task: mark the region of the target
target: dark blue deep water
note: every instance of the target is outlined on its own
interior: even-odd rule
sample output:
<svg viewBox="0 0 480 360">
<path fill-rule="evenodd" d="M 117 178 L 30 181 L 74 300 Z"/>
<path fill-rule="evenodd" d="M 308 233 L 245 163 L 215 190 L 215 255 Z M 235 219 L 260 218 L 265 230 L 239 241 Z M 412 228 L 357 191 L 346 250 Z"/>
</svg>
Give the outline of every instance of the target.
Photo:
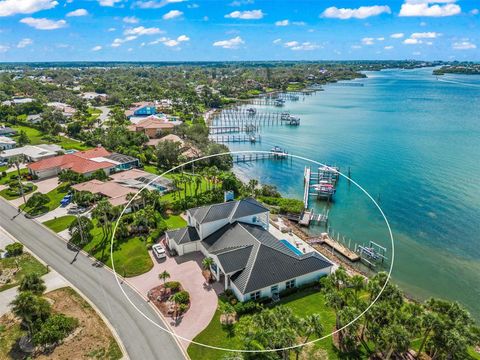
<svg viewBox="0 0 480 360">
<path fill-rule="evenodd" d="M 329 85 L 323 91 L 294 102 L 288 101 L 283 109 L 301 117 L 301 127 L 277 126 L 263 127 L 261 131 L 262 141 L 256 144 L 235 144 L 231 150 L 269 150 L 274 144 L 285 148 L 289 153 L 306 157 L 325 163 L 338 165 L 345 174 L 350 167 L 352 177 L 378 201 L 391 223 L 395 237 L 395 262 L 393 278 L 408 293 L 420 299 L 435 296 L 459 301 L 467 306 L 476 317 L 480 317 L 480 207 L 480 76 L 450 75 L 438 78 L 432 75 L 432 68 L 413 70 L 392 70 L 367 73 L 368 78 L 353 81 L 365 86 Z M 334 229 L 353 242 L 366 243 L 371 240 L 388 246 L 388 234 L 381 216 L 370 200 L 355 186 L 341 178 L 334 203 L 330 207 L 330 224 Z M 269 161 L 237 165 L 236 170 L 240 177 L 257 179 L 262 183 L 274 184 L 286 196 L 302 199 L 304 162 L 299 160 L 281 162 Z M 315 210 L 321 211 L 327 204 L 314 201 Z M 261 110 L 278 110 L 277 108 L 256 106 Z M 324 230 L 319 228 L 311 231 L 319 232 Z"/>
</svg>

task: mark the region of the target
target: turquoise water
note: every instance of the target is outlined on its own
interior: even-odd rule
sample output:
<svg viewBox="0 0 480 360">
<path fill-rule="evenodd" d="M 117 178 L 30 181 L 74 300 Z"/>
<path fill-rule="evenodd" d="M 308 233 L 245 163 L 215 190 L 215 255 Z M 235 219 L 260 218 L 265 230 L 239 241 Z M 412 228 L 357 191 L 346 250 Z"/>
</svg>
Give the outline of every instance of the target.
<svg viewBox="0 0 480 360">
<path fill-rule="evenodd" d="M 368 78 L 354 81 L 365 86 L 329 85 L 323 91 L 295 102 L 287 101 L 284 109 L 301 117 L 301 127 L 278 126 L 262 127 L 262 142 L 255 144 L 235 144 L 231 150 L 269 150 L 274 144 L 285 148 L 289 153 L 340 166 L 345 174 L 350 167 L 352 177 L 378 201 L 391 223 L 395 238 L 395 260 L 393 279 L 408 293 L 420 299 L 435 296 L 459 301 L 466 305 L 475 317 L 480 318 L 480 177 L 480 76 L 449 75 L 438 79 L 432 75 L 432 69 L 425 68 L 413 70 L 395 70 L 367 73 Z M 389 241 L 386 227 L 378 211 L 367 197 L 353 185 L 341 178 L 334 201 L 330 206 L 330 223 L 333 229 L 355 243 L 367 243 L 372 240 L 388 247 Z M 262 182 L 276 185 L 284 195 L 302 199 L 304 162 L 296 159 L 292 161 L 268 161 L 237 165 L 236 170 L 241 177 L 255 178 Z M 325 209 L 326 203 L 314 201 L 315 210 Z M 265 110 L 279 110 L 271 107 L 256 107 Z M 321 227 L 312 232 L 322 232 Z"/>
</svg>

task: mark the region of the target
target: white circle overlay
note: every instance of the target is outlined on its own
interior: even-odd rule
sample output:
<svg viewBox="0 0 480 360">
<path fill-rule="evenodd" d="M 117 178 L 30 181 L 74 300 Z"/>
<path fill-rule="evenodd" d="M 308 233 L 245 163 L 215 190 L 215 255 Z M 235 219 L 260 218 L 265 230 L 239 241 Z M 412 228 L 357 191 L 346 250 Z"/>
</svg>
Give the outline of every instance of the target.
<svg viewBox="0 0 480 360">
<path fill-rule="evenodd" d="M 258 353 L 273 352 L 293 349 L 306 346 L 330 337 L 343 330 L 357 321 L 373 306 L 383 293 L 390 279 L 393 268 L 395 255 L 394 237 L 388 220 L 382 209 L 372 196 L 360 185 L 349 177 L 339 171 L 335 170 L 338 174 L 352 183 L 362 191 L 374 204 L 382 216 L 386 224 L 391 242 L 392 252 L 392 260 L 387 274 L 387 278 L 380 291 L 373 301 L 367 308 L 351 321 L 339 329 L 321 337 L 304 343 L 282 348 L 267 349 L 261 350 L 234 349 L 226 348 L 200 343 L 177 334 L 163 327 L 142 312 L 130 299 L 121 285 L 121 280 L 116 273 L 113 255 L 113 242 L 119 222 L 126 210 L 142 191 L 148 187 L 152 183 L 163 176 L 187 165 L 192 164 L 198 161 L 220 156 L 240 154 L 271 154 L 271 151 L 253 150 L 247 150 L 243 151 L 232 151 L 205 156 L 188 161 L 173 168 L 157 176 L 149 182 L 136 193 L 125 206 L 115 224 L 111 240 L 110 253 L 113 273 L 120 289 L 130 304 L 148 321 L 160 329 L 179 339 L 189 343 L 221 351 L 248 353 Z M 305 161 L 334 170 L 333 168 L 314 160 L 304 157 L 287 153 L 282 153 L 281 155 Z"/>
</svg>

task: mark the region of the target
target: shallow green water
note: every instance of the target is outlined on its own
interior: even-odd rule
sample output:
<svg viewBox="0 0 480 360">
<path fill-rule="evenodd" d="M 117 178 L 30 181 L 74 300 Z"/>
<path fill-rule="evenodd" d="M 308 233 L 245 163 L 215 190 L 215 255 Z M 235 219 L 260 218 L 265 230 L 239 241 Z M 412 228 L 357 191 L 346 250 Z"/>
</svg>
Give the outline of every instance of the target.
<svg viewBox="0 0 480 360">
<path fill-rule="evenodd" d="M 434 296 L 457 300 L 466 305 L 476 317 L 480 318 L 480 143 L 480 76 L 459 76 L 451 75 L 438 79 L 432 75 L 432 69 L 391 70 L 366 74 L 368 79 L 354 80 L 364 86 L 327 85 L 324 91 L 301 99 L 297 102 L 288 101 L 284 109 L 301 117 L 301 127 L 278 126 L 262 127 L 262 142 L 255 144 L 235 144 L 231 150 L 269 150 L 274 144 L 285 148 L 289 153 L 340 166 L 345 174 L 350 166 L 352 178 L 367 190 L 379 203 L 390 221 L 395 237 L 395 262 L 393 277 L 407 292 L 419 298 Z M 359 189 L 342 179 L 339 183 L 334 203 L 330 207 L 330 225 L 353 243 L 368 243 L 371 239 L 388 247 L 388 234 L 382 218 L 372 203 Z M 262 182 L 274 184 L 286 195 L 302 198 L 304 161 L 298 160 L 279 162 L 270 161 L 237 165 L 236 170 L 240 176 L 256 178 Z M 317 211 L 325 207 L 325 202 L 313 202 Z M 264 110 L 279 110 L 267 106 Z M 318 227 L 314 232 L 324 231 Z"/>
</svg>

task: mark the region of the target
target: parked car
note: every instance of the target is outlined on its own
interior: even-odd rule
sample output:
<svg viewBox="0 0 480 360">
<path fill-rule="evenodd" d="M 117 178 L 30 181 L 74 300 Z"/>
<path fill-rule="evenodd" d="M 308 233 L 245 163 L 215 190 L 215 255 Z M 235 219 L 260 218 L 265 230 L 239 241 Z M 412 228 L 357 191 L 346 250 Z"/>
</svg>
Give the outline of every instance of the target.
<svg viewBox="0 0 480 360">
<path fill-rule="evenodd" d="M 71 214 L 80 214 L 84 213 L 87 209 L 83 207 L 73 206 L 72 207 L 68 209 L 68 213 Z"/>
<path fill-rule="evenodd" d="M 68 205 L 72 200 L 73 199 L 73 195 L 69 194 L 67 196 L 66 194 L 60 202 L 62 207 L 64 207 Z"/>
<path fill-rule="evenodd" d="M 161 259 L 166 258 L 166 253 L 164 248 L 159 244 L 156 244 L 152 246 L 152 251 L 155 256 L 157 259 Z"/>
</svg>

